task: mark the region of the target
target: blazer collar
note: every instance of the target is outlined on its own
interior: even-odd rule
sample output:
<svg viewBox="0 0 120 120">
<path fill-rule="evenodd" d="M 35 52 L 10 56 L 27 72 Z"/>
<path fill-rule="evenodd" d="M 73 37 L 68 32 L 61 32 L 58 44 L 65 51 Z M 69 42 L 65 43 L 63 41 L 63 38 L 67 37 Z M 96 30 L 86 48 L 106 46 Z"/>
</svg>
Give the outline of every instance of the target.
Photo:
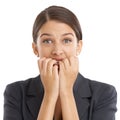
<svg viewBox="0 0 120 120">
<path fill-rule="evenodd" d="M 90 97 L 91 95 L 91 91 L 89 83 L 90 80 L 85 78 L 79 73 L 78 74 L 76 81 L 75 81 L 73 90 L 75 94 L 77 93 L 78 94 L 82 97 Z"/>
<path fill-rule="evenodd" d="M 85 78 L 80 74 L 79 73 L 75 82 L 73 90 L 76 103 L 76 104 L 78 111 L 79 116 L 81 119 L 83 115 L 86 114 L 87 110 L 88 111 L 90 104 L 89 99 L 90 101 L 91 96 L 92 96 L 90 87 L 89 80 Z"/>
<path fill-rule="evenodd" d="M 26 103 L 29 110 L 34 119 L 38 119 L 35 117 L 39 115 L 38 114 L 40 108 L 39 108 L 42 102 L 43 97 L 44 93 L 44 91 L 42 83 L 40 79 L 40 75 L 38 76 L 34 78 L 33 77 L 28 86 L 26 97 L 27 98 Z"/>
<path fill-rule="evenodd" d="M 80 117 L 82 117 L 84 114 L 88 109 L 89 105 L 88 98 L 92 97 L 91 96 L 91 91 L 89 85 L 89 80 L 88 80 L 85 78 L 80 74 L 78 74 L 76 81 L 75 81 L 73 90 L 76 103 L 78 111 Z M 41 105 L 44 93 L 44 91 L 42 83 L 40 79 L 40 75 L 38 76 L 37 77 L 32 79 L 28 87 L 27 96 L 27 103 L 29 110 L 33 116 L 34 117 L 36 117 L 39 111 L 39 106 Z"/>
</svg>

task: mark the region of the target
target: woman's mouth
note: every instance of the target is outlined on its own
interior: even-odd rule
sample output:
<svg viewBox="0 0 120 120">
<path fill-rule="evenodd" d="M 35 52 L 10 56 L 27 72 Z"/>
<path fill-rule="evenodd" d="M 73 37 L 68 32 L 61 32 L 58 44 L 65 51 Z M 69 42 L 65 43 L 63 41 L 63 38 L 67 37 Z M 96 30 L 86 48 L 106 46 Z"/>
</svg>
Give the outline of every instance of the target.
<svg viewBox="0 0 120 120">
<path fill-rule="evenodd" d="M 56 62 L 53 66 L 57 65 L 58 67 L 58 73 L 60 69 L 60 67 L 59 62 L 63 60 L 63 58 L 52 58 L 57 61 Z"/>
<path fill-rule="evenodd" d="M 59 61 L 58 61 L 52 66 L 59 65 Z"/>
<path fill-rule="evenodd" d="M 59 61 L 58 61 L 54 64 L 52 65 L 54 66 L 58 66 L 58 73 L 60 69 Z"/>
<path fill-rule="evenodd" d="M 58 62 L 63 60 L 63 58 L 52 58 Z"/>
</svg>

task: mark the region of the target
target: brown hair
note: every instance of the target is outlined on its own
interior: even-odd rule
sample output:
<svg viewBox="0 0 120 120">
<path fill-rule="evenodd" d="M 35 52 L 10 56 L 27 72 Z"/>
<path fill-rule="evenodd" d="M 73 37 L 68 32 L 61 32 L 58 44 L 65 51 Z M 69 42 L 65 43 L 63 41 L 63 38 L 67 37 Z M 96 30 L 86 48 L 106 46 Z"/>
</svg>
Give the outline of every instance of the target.
<svg viewBox="0 0 120 120">
<path fill-rule="evenodd" d="M 82 40 L 82 32 L 80 24 L 77 18 L 74 13 L 69 10 L 66 8 L 59 6 L 51 6 L 47 8 L 40 13 L 38 15 L 35 20 L 33 27 L 33 40 L 36 44 L 37 41 L 38 33 L 43 24 L 45 24 L 47 21 L 52 20 L 56 20 L 66 24 L 70 26 L 74 31 L 79 42 L 79 40 Z"/>
</svg>

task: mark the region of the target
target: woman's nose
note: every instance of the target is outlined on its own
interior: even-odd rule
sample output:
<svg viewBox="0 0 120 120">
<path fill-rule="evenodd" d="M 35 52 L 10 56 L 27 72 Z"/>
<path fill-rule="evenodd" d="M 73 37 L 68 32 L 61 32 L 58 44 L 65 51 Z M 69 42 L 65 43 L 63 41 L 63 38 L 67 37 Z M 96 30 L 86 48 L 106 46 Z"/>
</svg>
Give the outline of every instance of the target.
<svg viewBox="0 0 120 120">
<path fill-rule="evenodd" d="M 63 49 L 61 45 L 59 44 L 55 44 L 57 45 L 54 45 L 52 52 L 52 54 L 57 55 L 61 55 L 63 53 Z"/>
</svg>

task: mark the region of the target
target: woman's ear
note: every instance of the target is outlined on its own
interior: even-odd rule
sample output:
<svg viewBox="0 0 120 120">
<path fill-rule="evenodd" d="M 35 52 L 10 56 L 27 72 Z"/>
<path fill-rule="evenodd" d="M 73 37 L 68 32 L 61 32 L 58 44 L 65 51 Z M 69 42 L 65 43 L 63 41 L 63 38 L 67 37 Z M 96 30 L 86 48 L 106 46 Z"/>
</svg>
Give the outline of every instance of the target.
<svg viewBox="0 0 120 120">
<path fill-rule="evenodd" d="M 77 48 L 76 53 L 77 57 L 81 52 L 83 43 L 82 40 L 79 40 L 77 44 Z"/>
<path fill-rule="evenodd" d="M 32 45 L 33 51 L 36 56 L 39 57 L 38 49 L 36 43 L 33 42 Z"/>
</svg>

